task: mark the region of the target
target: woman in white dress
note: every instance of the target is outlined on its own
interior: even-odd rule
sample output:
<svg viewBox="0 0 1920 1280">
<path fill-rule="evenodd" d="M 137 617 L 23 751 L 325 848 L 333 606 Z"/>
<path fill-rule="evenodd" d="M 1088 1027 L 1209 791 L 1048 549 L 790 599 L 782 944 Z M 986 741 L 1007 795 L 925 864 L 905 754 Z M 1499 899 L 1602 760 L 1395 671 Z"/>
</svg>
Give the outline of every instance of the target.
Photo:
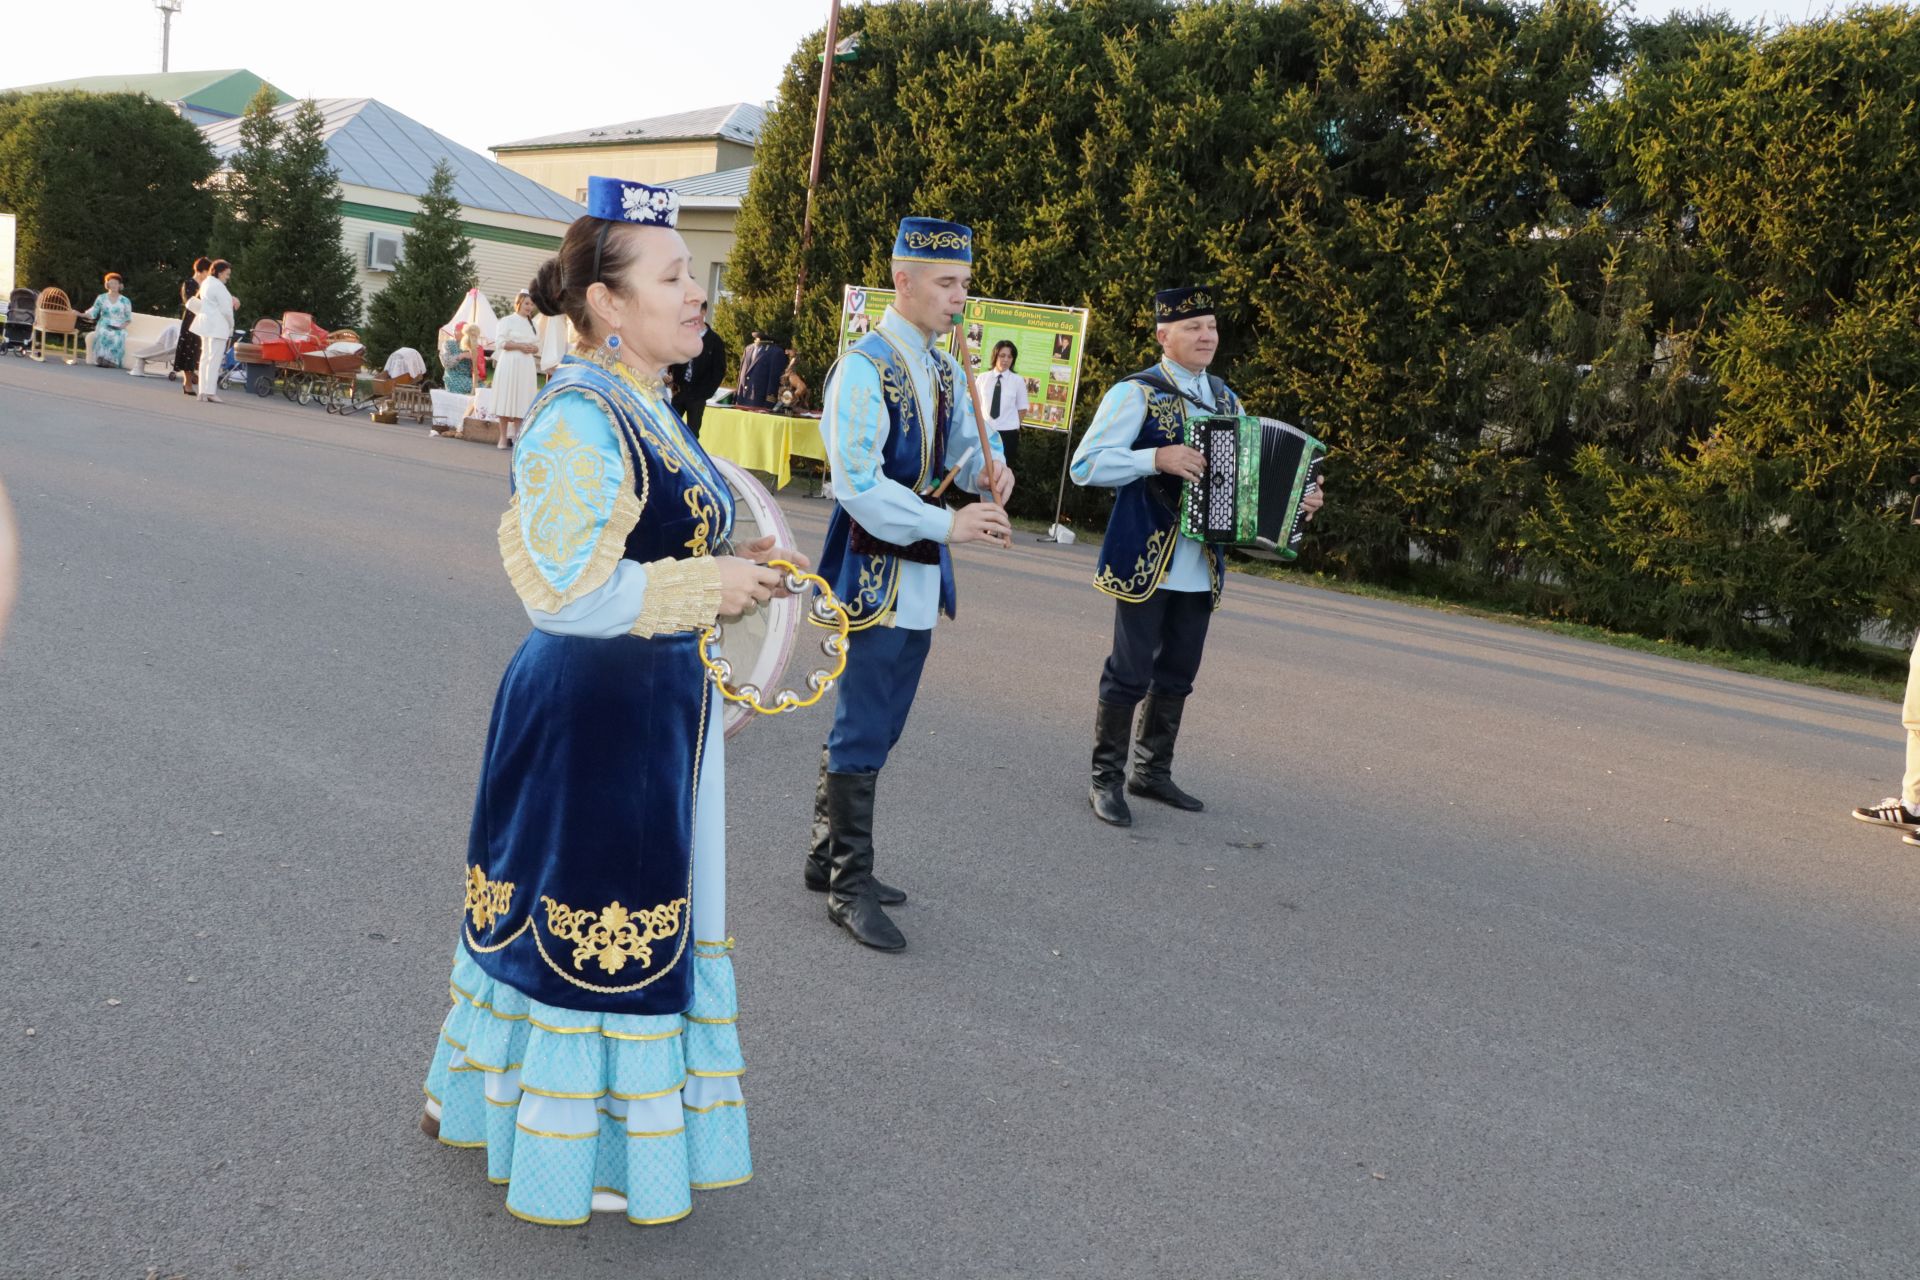
<svg viewBox="0 0 1920 1280">
<path fill-rule="evenodd" d="M 231 265 L 224 259 L 213 263 L 209 274 L 201 284 L 197 299 L 199 304 L 189 330 L 201 338 L 201 355 L 196 398 L 201 401 L 223 403 L 217 394 L 219 376 L 228 345 L 235 333 L 235 314 L 239 303 L 230 293 L 227 283 L 231 275 Z"/>
<path fill-rule="evenodd" d="M 516 297 L 512 311 L 498 323 L 495 347 L 497 361 L 493 381 L 493 411 L 502 423 L 497 448 L 506 449 L 517 440 L 520 425 L 531 406 L 537 391 L 537 362 L 541 347 L 532 318 L 537 313 L 529 292 L 523 289 Z"/>
</svg>

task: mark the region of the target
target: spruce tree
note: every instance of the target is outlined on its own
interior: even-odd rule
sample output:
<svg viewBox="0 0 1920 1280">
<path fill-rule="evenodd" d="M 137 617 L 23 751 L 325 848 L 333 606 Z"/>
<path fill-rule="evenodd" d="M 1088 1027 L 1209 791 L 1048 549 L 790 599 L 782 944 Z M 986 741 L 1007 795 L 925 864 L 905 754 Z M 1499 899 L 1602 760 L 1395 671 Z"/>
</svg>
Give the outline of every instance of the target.
<svg viewBox="0 0 1920 1280">
<path fill-rule="evenodd" d="M 229 159 L 221 188 L 223 197 L 218 210 L 214 242 L 207 256 L 240 264 L 258 228 L 263 225 L 275 204 L 279 187 L 278 154 L 283 128 L 276 112 L 278 98 L 270 87 L 263 84 L 248 104 L 240 125 L 240 146 Z"/>
<path fill-rule="evenodd" d="M 433 368 L 438 328 L 447 321 L 477 277 L 472 248 L 459 220 L 460 204 L 453 191 L 454 173 L 444 158 L 436 166 L 411 226 L 403 238 L 402 258 L 383 290 L 369 304 L 369 320 L 363 335 L 372 360 L 383 361 L 395 348 L 412 347 L 420 351 Z"/>
<path fill-rule="evenodd" d="M 277 145 L 266 147 L 267 132 L 261 128 L 261 144 L 249 158 L 245 201 L 238 206 L 247 221 L 246 244 L 236 268 L 235 292 L 242 300 L 243 317 L 276 316 L 287 310 L 307 311 L 325 328 L 359 327 L 361 304 L 354 263 L 341 242 L 341 196 L 323 135 L 325 121 L 316 104 L 310 99 L 301 102 L 289 122 L 278 131 Z M 243 128 L 243 154 L 247 149 L 246 129 L 255 123 L 251 118 Z"/>
</svg>

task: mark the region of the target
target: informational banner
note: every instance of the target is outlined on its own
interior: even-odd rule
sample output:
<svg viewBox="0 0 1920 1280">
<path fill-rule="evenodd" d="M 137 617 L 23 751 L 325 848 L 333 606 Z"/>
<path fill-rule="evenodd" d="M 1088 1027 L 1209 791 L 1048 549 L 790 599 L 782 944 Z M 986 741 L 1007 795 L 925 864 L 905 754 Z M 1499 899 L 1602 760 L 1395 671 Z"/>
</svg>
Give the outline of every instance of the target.
<svg viewBox="0 0 1920 1280">
<path fill-rule="evenodd" d="M 1020 417 L 1024 427 L 1062 431 L 1070 430 L 1080 377 L 1088 317 L 1087 310 L 971 297 L 962 313 L 975 376 L 990 368 L 995 344 L 1004 340 L 1015 345 L 1014 373 L 1026 381 L 1030 409 Z M 873 329 L 896 294 L 890 289 L 849 286 L 845 287 L 838 348 L 843 354 L 852 343 Z"/>
</svg>

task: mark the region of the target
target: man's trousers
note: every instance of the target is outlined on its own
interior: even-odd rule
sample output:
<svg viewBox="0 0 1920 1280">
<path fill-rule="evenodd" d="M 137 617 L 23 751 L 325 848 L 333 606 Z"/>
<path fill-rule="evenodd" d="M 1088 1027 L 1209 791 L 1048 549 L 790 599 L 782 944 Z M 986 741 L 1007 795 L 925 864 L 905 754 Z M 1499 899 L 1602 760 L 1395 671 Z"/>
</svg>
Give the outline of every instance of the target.
<svg viewBox="0 0 1920 1280">
<path fill-rule="evenodd" d="M 846 670 L 838 684 L 838 700 L 828 740 L 828 771 L 835 773 L 879 773 L 905 728 L 931 642 L 933 629 L 915 630 L 876 626 L 851 633 Z"/>
<path fill-rule="evenodd" d="M 1157 590 L 1143 602 L 1116 601 L 1113 648 L 1103 670 L 1099 691 L 1099 700 L 1113 706 L 1135 706 L 1148 692 L 1182 699 L 1190 694 L 1200 665 L 1212 611 L 1211 592 Z"/>
</svg>

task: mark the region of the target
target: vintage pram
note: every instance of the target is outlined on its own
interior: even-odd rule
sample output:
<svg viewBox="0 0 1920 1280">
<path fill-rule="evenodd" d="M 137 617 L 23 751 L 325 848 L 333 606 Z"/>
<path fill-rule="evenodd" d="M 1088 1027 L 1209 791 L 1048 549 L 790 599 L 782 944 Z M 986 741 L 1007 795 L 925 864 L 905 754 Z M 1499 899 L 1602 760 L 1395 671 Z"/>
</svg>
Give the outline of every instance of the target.
<svg viewBox="0 0 1920 1280">
<path fill-rule="evenodd" d="M 310 313 L 286 312 L 279 321 L 263 318 L 253 326 L 249 342 L 235 344 L 235 356 L 247 368 L 246 383 L 249 391 L 258 396 L 271 396 L 277 384 L 287 399 L 304 404 L 312 402 L 316 390 L 312 375 L 304 366 L 301 356 L 326 346 L 326 333 L 315 326 Z"/>
<path fill-rule="evenodd" d="M 356 395 L 358 378 L 364 362 L 364 350 L 356 332 L 343 328 L 327 334 L 322 349 L 301 352 L 299 360 L 307 384 L 299 398 L 301 403 L 308 403 L 310 396 L 320 398 L 328 414 L 350 415 L 372 404 L 374 399 L 359 401 Z"/>
<path fill-rule="evenodd" d="M 11 291 L 4 319 L 4 328 L 0 330 L 0 351 L 19 356 L 26 356 L 32 341 L 37 295 L 33 289 L 19 288 Z"/>
</svg>

